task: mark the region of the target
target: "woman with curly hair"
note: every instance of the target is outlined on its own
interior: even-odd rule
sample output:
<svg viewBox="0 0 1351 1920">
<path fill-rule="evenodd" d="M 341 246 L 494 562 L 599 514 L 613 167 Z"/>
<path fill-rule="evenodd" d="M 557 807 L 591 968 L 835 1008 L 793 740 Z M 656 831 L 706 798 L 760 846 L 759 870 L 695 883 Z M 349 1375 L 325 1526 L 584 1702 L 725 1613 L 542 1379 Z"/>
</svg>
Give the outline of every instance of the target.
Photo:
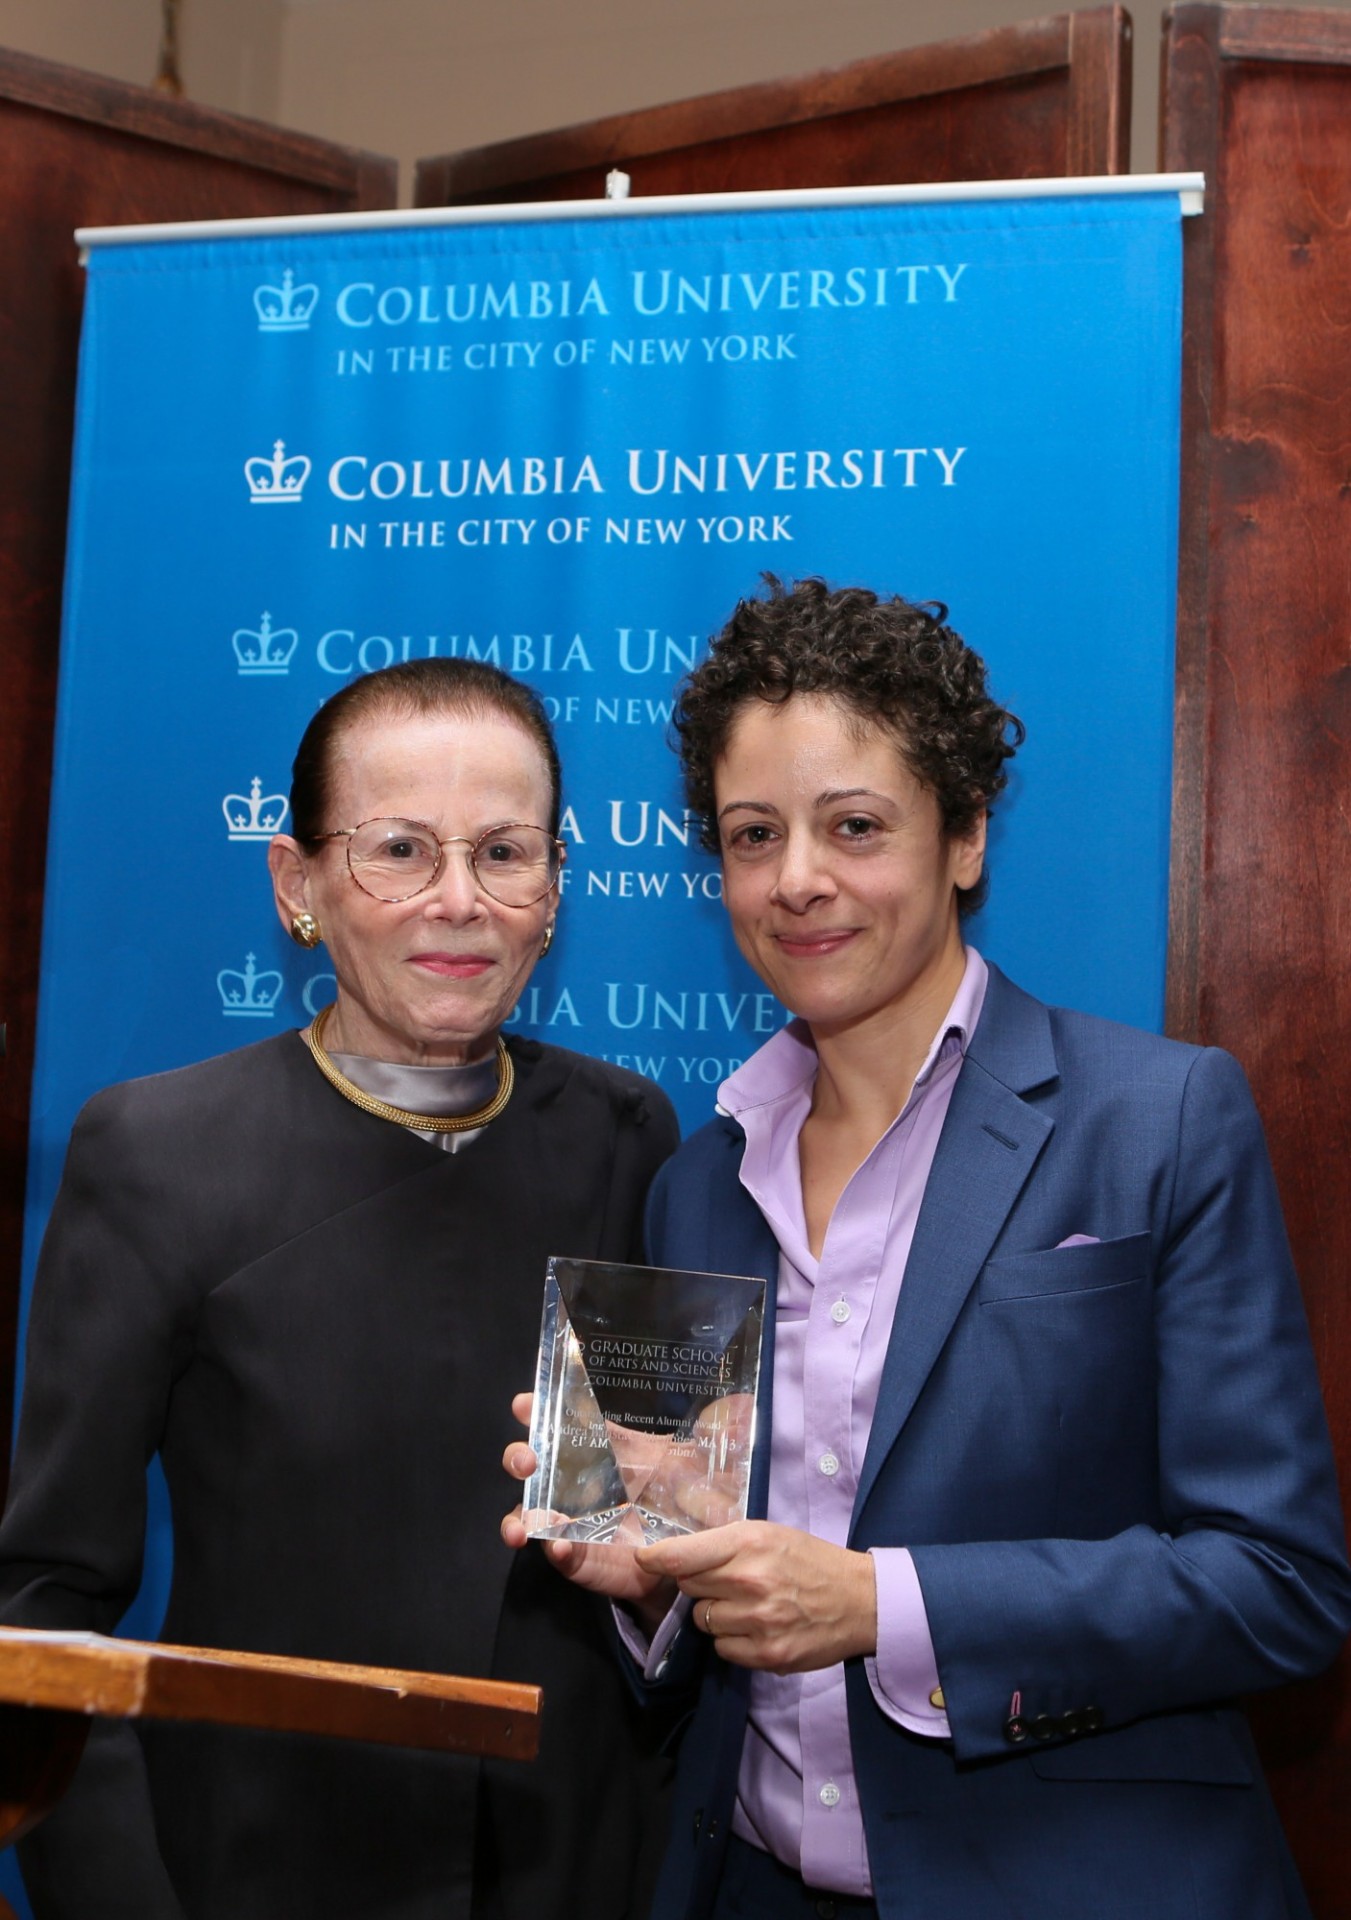
<svg viewBox="0 0 1351 1920">
<path fill-rule="evenodd" d="M 986 821 L 1023 728 L 989 696 L 983 664 L 935 610 L 807 579 L 788 592 L 771 579 L 767 596 L 742 603 L 682 690 L 676 719 L 689 796 L 721 861 L 726 905 L 740 950 L 796 1018 L 721 1086 L 719 1112 L 659 1173 L 648 1208 L 649 1257 L 669 1267 L 764 1275 L 770 1291 L 749 1519 L 639 1549 L 554 1543 L 548 1554 L 573 1581 L 611 1594 L 648 1690 L 695 1689 L 696 1709 L 681 1750 L 670 1850 L 654 1912 L 664 1920 L 853 1916 L 866 1920 L 1286 1920 L 1308 1913 L 1234 1696 L 1326 1667 L 1351 1621 L 1351 1580 L 1318 1385 L 1260 1126 L 1241 1071 L 1229 1057 L 1039 1003 L 966 944 L 962 929 L 983 888 Z M 505 1463 L 520 1476 L 534 1457 L 517 1442 Z"/>
</svg>

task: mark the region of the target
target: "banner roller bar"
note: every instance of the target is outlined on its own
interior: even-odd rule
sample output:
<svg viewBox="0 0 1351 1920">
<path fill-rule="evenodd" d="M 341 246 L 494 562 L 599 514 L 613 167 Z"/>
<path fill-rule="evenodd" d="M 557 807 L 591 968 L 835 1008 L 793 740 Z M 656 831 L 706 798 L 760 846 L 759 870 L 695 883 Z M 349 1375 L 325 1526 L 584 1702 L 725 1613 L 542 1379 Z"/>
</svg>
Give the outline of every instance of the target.
<svg viewBox="0 0 1351 1920">
<path fill-rule="evenodd" d="M 794 208 L 927 204 L 1128 195 L 1177 195 L 1184 218 L 1202 213 L 1206 178 L 1202 172 L 1165 173 L 785 190 L 713 194 L 624 197 L 447 208 L 409 209 L 79 228 L 73 236 L 82 253 L 90 247 L 286 235 L 470 225 L 558 222 L 592 219 L 639 218 L 703 211 L 725 213 Z"/>
</svg>

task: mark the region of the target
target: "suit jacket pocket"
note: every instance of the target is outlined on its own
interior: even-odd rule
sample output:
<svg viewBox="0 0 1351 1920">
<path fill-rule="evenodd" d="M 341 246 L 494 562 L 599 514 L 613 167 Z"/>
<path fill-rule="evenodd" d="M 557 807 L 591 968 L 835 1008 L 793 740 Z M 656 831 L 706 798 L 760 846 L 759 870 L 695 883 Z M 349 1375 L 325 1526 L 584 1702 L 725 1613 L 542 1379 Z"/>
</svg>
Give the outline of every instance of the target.
<svg viewBox="0 0 1351 1920">
<path fill-rule="evenodd" d="M 1157 1716 L 1079 1741 L 1033 1751 L 1028 1757 L 1035 1772 L 1047 1779 L 1088 1782 L 1131 1781 L 1196 1782 L 1235 1786 L 1252 1785 L 1254 1774 L 1242 1738 L 1233 1725 L 1239 1716 L 1227 1711 L 1201 1711 Z"/>
<path fill-rule="evenodd" d="M 1123 1238 L 994 1258 L 987 1262 L 979 1281 L 979 1299 L 986 1303 L 1008 1302 L 1028 1298 L 1089 1292 L 1131 1284 L 1147 1278 L 1150 1267 L 1151 1237 L 1146 1231 Z"/>
</svg>

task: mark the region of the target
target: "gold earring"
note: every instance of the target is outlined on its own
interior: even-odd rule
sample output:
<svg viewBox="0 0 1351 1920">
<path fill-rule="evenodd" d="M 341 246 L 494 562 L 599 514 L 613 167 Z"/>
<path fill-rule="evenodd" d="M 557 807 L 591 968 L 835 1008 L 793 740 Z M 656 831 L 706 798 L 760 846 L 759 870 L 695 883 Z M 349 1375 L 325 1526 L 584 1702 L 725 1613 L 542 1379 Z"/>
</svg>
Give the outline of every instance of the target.
<svg viewBox="0 0 1351 1920">
<path fill-rule="evenodd" d="M 540 951 L 540 957 L 547 955 L 553 943 L 554 935 L 554 923 L 550 922 L 546 927 L 543 941 Z"/>
<path fill-rule="evenodd" d="M 317 919 L 309 911 L 302 911 L 293 916 L 290 927 L 291 938 L 302 948 L 311 949 L 318 945 L 322 938 L 321 928 Z"/>
</svg>

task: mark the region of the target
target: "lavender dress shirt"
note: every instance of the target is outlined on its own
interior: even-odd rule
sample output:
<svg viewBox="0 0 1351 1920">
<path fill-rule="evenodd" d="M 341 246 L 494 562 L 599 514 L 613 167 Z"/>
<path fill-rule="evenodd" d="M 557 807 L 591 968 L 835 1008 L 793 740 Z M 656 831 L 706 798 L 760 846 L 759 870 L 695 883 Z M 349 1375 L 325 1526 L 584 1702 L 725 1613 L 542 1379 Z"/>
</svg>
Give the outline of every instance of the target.
<svg viewBox="0 0 1351 1920">
<path fill-rule="evenodd" d="M 809 1250 L 802 1196 L 797 1137 L 810 1108 L 818 1060 L 806 1027 L 793 1021 L 722 1084 L 719 1103 L 744 1129 L 747 1142 L 740 1178 L 774 1232 L 779 1248 L 772 1430 L 767 1519 L 845 1546 L 891 1329 L 923 1195 L 967 1042 L 979 1018 L 988 976 L 983 959 L 969 947 L 963 978 L 900 1114 L 848 1181 L 835 1207 L 819 1260 Z M 795 1868 L 812 1887 L 865 1897 L 873 1891 L 850 1747 L 843 1666 L 797 1675 L 753 1673 L 733 1832 Z M 877 1588 L 879 1648 L 865 1666 L 881 1710 L 917 1734 L 947 1736 L 947 1715 L 930 1700 L 938 1687 L 937 1666 L 917 1576 L 907 1549 L 872 1550 Z M 624 1636 L 652 1677 L 689 1609 L 681 1603 L 641 1652 L 629 1626 Z"/>
</svg>

